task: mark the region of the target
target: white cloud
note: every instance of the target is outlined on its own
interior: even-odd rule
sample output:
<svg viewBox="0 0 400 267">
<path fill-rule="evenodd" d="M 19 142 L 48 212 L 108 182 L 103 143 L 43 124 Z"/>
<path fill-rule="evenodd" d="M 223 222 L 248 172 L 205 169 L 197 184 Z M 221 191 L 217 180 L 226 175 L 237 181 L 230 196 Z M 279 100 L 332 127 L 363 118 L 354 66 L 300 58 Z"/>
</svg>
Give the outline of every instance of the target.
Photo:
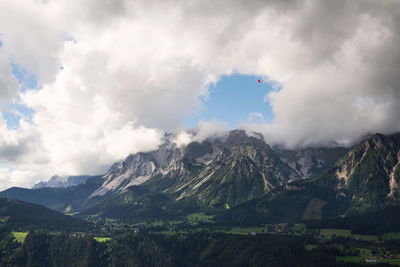
<svg viewBox="0 0 400 267">
<path fill-rule="evenodd" d="M 29 72 L 37 76 L 39 85 L 53 80 L 60 66 L 58 54 L 63 46 L 65 29 L 56 14 L 50 6 L 44 3 L 37 1 L 29 1 L 18 0 L 14 1 L 0 1 L 0 39 L 2 43 L 2 49 L 8 58 L 10 62 L 21 66 Z"/>
<path fill-rule="evenodd" d="M 193 137 L 193 141 L 201 142 L 207 138 L 208 137 L 224 135 L 228 129 L 228 124 L 224 122 L 218 121 L 199 121 L 197 126 L 195 130 L 195 136 Z"/>
<path fill-rule="evenodd" d="M 188 145 L 189 143 L 193 141 L 193 136 L 190 132 L 184 131 L 180 131 L 173 137 L 172 142 L 176 144 L 176 146 L 180 147 Z"/>
<path fill-rule="evenodd" d="M 228 130 L 228 125 L 226 122 L 216 121 L 199 121 L 196 127 L 192 129 L 181 130 L 173 136 L 172 141 L 174 143 L 179 147 L 187 145 L 191 142 L 200 142 L 204 141 L 207 137 L 214 137 L 221 136 L 225 135 Z"/>
<path fill-rule="evenodd" d="M 163 132 L 180 129 L 183 118 L 201 104 L 200 98 L 207 95 L 207 84 L 224 75 L 235 73 L 260 75 L 276 82 L 280 88 L 267 96 L 275 114 L 274 122 L 267 124 L 253 124 L 245 126 L 263 133 L 268 142 L 284 144 L 288 146 L 325 144 L 331 142 L 351 142 L 368 132 L 380 131 L 386 133 L 399 130 L 400 105 L 399 78 L 400 61 L 398 1 L 355 0 L 351 1 L 294 0 L 226 1 L 117 1 L 101 0 L 75 1 L 68 0 L 52 1 L 15 0 L 0 2 L 0 72 L 0 94 L 4 103 L 16 102 L 18 86 L 11 74 L 9 64 L 14 63 L 37 76 L 40 90 L 20 94 L 21 101 L 35 111 L 32 124 L 22 120 L 24 126 L 16 131 L 9 131 L 1 121 L 1 144 L 12 144 L 13 152 L 1 154 L 2 162 L 14 157 L 12 184 L 30 185 L 34 179 L 56 173 L 90 173 L 101 172 L 114 160 L 136 151 L 153 149 L 158 146 Z M 204 122 L 197 135 L 199 141 L 207 135 L 219 131 L 220 127 Z M 0 181 L 0 187 L 7 184 Z"/>
<path fill-rule="evenodd" d="M 0 110 L 7 104 L 12 101 L 17 96 L 19 88 L 18 81 L 14 78 L 16 77 L 12 76 L 11 71 L 12 71 L 7 58 L 2 51 L 1 46 L 0 48 L 0 102 Z"/>
<path fill-rule="evenodd" d="M 251 122 L 255 122 L 260 120 L 263 119 L 263 114 L 262 114 L 258 112 L 250 112 L 249 114 L 248 121 Z"/>
</svg>

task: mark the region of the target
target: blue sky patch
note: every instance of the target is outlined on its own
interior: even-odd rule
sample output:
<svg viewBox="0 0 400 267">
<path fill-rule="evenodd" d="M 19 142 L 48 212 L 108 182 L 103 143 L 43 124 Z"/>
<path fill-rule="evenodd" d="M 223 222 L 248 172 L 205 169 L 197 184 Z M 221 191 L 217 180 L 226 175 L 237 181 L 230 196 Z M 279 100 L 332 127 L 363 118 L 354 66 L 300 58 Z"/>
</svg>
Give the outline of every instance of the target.
<svg viewBox="0 0 400 267">
<path fill-rule="evenodd" d="M 19 82 L 21 89 L 22 92 L 26 91 L 30 89 L 37 89 L 37 79 L 35 75 L 26 71 L 26 70 L 20 67 L 19 65 L 15 64 L 11 64 L 12 69 L 12 73 L 16 78 Z"/>
<path fill-rule="evenodd" d="M 249 122 L 249 119 L 255 122 L 269 122 L 273 120 L 274 116 L 270 105 L 264 100 L 267 93 L 278 89 L 269 82 L 267 84 L 262 77 L 246 75 L 234 74 L 235 75 L 225 76 L 218 82 L 214 85 L 211 85 L 209 89 L 209 96 L 205 99 L 203 104 L 204 108 L 196 113 L 186 118 L 183 124 L 188 127 L 195 127 L 198 121 L 203 120 L 207 121 L 214 120 L 227 122 L 230 128 L 235 128 L 242 123 Z"/>
<path fill-rule="evenodd" d="M 31 123 L 34 112 L 35 111 L 21 104 L 16 103 L 14 104 L 9 104 L 5 110 L 2 114 L 7 123 L 7 127 L 10 129 L 19 129 L 19 120 L 22 118 Z M 15 76 L 19 83 L 21 92 L 24 92 L 28 90 L 33 90 L 37 89 L 37 81 L 36 76 L 28 72 L 16 64 L 11 64 L 12 70 L 12 74 Z"/>
<path fill-rule="evenodd" d="M 22 118 L 31 123 L 32 122 L 32 118 L 34 114 L 34 110 L 20 104 L 9 104 L 5 112 L 2 113 L 3 117 L 6 121 L 7 123 L 7 127 L 10 129 L 18 129 L 19 127 L 19 120 Z"/>
</svg>

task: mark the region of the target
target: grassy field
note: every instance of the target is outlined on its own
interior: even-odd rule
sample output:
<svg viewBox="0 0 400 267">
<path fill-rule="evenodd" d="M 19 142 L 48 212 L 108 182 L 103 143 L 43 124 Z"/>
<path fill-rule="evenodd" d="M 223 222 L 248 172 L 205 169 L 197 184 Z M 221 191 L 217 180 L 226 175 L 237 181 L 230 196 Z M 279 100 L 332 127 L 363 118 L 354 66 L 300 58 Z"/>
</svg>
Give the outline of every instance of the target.
<svg viewBox="0 0 400 267">
<path fill-rule="evenodd" d="M 358 262 L 363 260 L 365 258 L 372 257 L 376 257 L 380 260 L 377 261 L 380 263 L 389 263 L 393 265 L 400 265 L 400 254 L 396 254 L 394 259 L 388 259 L 382 258 L 380 257 L 384 255 L 379 254 L 374 256 L 371 250 L 372 249 L 364 248 L 357 248 L 360 252 L 360 256 L 338 256 L 336 257 L 337 261 L 353 262 L 357 262 L 357 258 L 359 259 Z"/>
<path fill-rule="evenodd" d="M 395 239 L 400 239 L 400 232 L 393 232 L 389 233 L 386 233 L 382 235 L 382 239 L 386 240 Z"/>
<path fill-rule="evenodd" d="M 111 240 L 111 238 L 109 237 L 94 237 L 94 239 L 98 242 L 105 242 Z"/>
<path fill-rule="evenodd" d="M 378 240 L 378 236 L 370 235 L 366 235 L 352 234 L 350 230 L 346 229 L 320 229 L 320 234 L 322 238 L 327 239 L 331 239 L 333 235 L 340 237 L 356 238 L 361 240 L 372 241 L 376 241 Z"/>
<path fill-rule="evenodd" d="M 360 256 L 365 257 L 370 257 L 372 256 L 372 252 L 371 249 L 365 248 L 357 248 L 360 252 Z"/>
<path fill-rule="evenodd" d="M 336 259 L 337 262 L 357 262 L 355 263 L 363 262 L 363 259 L 367 257 L 371 257 L 371 255 L 361 255 L 359 256 L 337 256 Z M 400 265 L 400 257 L 398 257 L 397 254 L 395 259 L 380 259 L 380 257 L 378 257 L 378 263 L 388 263 L 394 265 Z"/>
<path fill-rule="evenodd" d="M 354 238 L 357 238 L 361 240 L 372 241 L 377 241 L 379 240 L 378 236 L 372 235 L 364 235 L 354 234 L 354 236 L 353 234 Z"/>
<path fill-rule="evenodd" d="M 289 229 L 292 230 L 294 232 L 304 233 L 306 230 L 306 228 L 304 224 L 296 224 Z"/>
<path fill-rule="evenodd" d="M 362 261 L 362 257 L 358 256 L 337 256 L 336 259 L 337 262 L 353 262 L 358 263 Z"/>
<path fill-rule="evenodd" d="M 27 232 L 12 232 L 12 234 L 16 240 L 18 242 L 22 244 L 23 242 L 24 244 L 25 239 L 28 234 Z"/>
<path fill-rule="evenodd" d="M 132 224 L 130 224 L 130 226 L 135 227 L 147 226 L 156 227 L 164 227 L 170 225 L 174 225 L 182 223 L 184 221 L 174 220 L 159 220 L 150 222 L 145 221 L 141 222 Z"/>
<path fill-rule="evenodd" d="M 324 238 L 325 239 L 331 239 L 333 235 L 343 237 L 351 237 L 351 231 L 346 229 L 321 229 L 320 232 L 320 236 Z"/>
<path fill-rule="evenodd" d="M 199 222 L 211 222 L 213 217 L 212 215 L 207 215 L 201 212 L 202 213 L 194 213 L 187 215 L 187 219 L 190 224 L 195 224 Z"/>
<path fill-rule="evenodd" d="M 235 227 L 228 230 L 223 231 L 223 232 L 232 234 L 247 235 L 252 232 L 258 233 L 263 232 L 265 228 L 263 227 L 248 227 L 250 228 L 242 227 Z"/>
<path fill-rule="evenodd" d="M 304 248 L 309 251 L 310 251 L 315 248 L 318 248 L 316 247 L 318 246 L 309 244 L 304 247 Z"/>
</svg>

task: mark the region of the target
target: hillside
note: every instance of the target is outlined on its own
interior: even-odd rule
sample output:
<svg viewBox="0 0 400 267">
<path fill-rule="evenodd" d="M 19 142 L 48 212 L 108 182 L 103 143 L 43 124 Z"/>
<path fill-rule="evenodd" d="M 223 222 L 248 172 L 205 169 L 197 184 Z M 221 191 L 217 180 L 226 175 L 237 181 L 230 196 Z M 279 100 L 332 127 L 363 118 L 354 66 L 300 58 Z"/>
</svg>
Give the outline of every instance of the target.
<svg viewBox="0 0 400 267">
<path fill-rule="evenodd" d="M 352 206 L 350 212 L 358 212 L 374 210 L 385 206 L 389 204 L 398 204 L 400 197 L 400 190 L 399 186 L 400 178 L 400 134 L 395 134 L 387 136 L 380 134 L 375 135 L 356 145 L 338 162 L 334 177 L 338 178 L 338 184 L 336 188 L 346 190 L 349 198 L 351 198 Z"/>
<path fill-rule="evenodd" d="M 93 177 L 88 175 L 70 176 L 64 176 L 54 175 L 47 181 L 43 181 L 38 183 L 33 186 L 33 189 L 48 187 L 68 187 L 78 185 L 84 183 L 90 178 Z"/>
<path fill-rule="evenodd" d="M 343 198 L 337 198 L 337 192 L 329 187 L 318 184 L 315 180 L 298 180 L 284 185 L 278 188 L 261 198 L 254 199 L 232 208 L 221 213 L 216 216 L 215 220 L 220 223 L 248 224 L 292 222 L 304 220 L 312 220 L 337 216 L 343 213 L 348 206 L 348 201 Z"/>
<path fill-rule="evenodd" d="M 92 196 L 104 196 L 121 192 L 134 185 L 141 185 L 154 193 L 161 192 L 166 193 L 176 200 L 191 199 L 204 207 L 221 207 L 225 205 L 234 206 L 254 198 L 260 197 L 277 187 L 291 180 L 307 177 L 310 173 L 317 174 L 332 167 L 334 163 L 347 149 L 341 148 L 333 148 L 313 149 L 311 153 L 307 150 L 292 151 L 273 149 L 263 140 L 262 136 L 255 134 L 251 136 L 240 130 L 235 130 L 220 136 L 211 137 L 201 142 L 195 141 L 183 147 L 179 147 L 167 140 L 158 150 L 145 153 L 131 155 L 121 162 L 115 163 L 104 177 L 104 183 Z"/>
<path fill-rule="evenodd" d="M 5 226 L 15 228 L 15 227 L 32 228 L 38 228 L 56 230 L 79 230 L 86 229 L 91 225 L 87 222 L 70 216 L 65 215 L 42 206 L 17 200 L 14 200 L 6 198 L 0 198 L 0 218 L 2 218 L 2 222 Z"/>
<path fill-rule="evenodd" d="M 81 209 L 89 197 L 102 183 L 102 179 L 99 175 L 98 177 L 93 177 L 89 179 L 84 183 L 74 186 L 64 188 L 46 187 L 44 188 L 30 189 L 14 187 L 1 192 L 0 193 L 0 197 L 10 198 L 32 203 L 39 204 L 60 212 L 72 212 Z"/>
<path fill-rule="evenodd" d="M 173 219 L 194 212 L 205 210 L 217 214 L 215 221 L 227 223 L 281 222 L 322 219 L 339 216 L 350 216 L 380 209 L 392 205 L 398 205 L 399 187 L 400 134 L 385 136 L 378 133 L 349 148 L 334 147 L 328 148 L 310 148 L 290 150 L 269 146 L 260 136 L 255 134 L 250 136 L 243 131 L 235 130 L 223 135 L 210 137 L 202 142 L 193 141 L 186 146 L 175 146 L 170 135 L 158 150 L 130 155 L 123 161 L 115 163 L 105 175 L 91 178 L 85 183 L 73 187 L 29 189 L 12 188 L 0 193 L 0 197 L 8 197 L 40 204 L 62 212 L 70 212 L 79 211 L 82 216 L 94 215 L 136 222 L 146 220 Z"/>
<path fill-rule="evenodd" d="M 263 197 L 242 204 L 217 216 L 216 220 L 220 222 L 248 223 L 259 222 L 282 222 L 319 219 L 340 216 L 351 216 L 368 212 L 381 210 L 388 206 L 399 205 L 399 190 L 398 183 L 399 179 L 400 141 L 400 135 L 396 134 L 387 136 L 376 134 L 357 144 L 348 151 L 331 169 L 309 179 L 294 181 L 277 188 Z"/>
<path fill-rule="evenodd" d="M 156 151 L 131 155 L 124 161 L 114 164 L 108 173 L 104 176 L 105 182 L 91 197 L 93 205 L 82 211 L 80 215 L 100 214 L 101 216 L 133 221 L 152 219 L 167 219 L 204 209 L 208 209 L 213 212 L 219 212 L 225 207 L 235 207 L 249 200 L 257 199 L 270 192 L 283 191 L 280 199 L 291 198 L 298 196 L 290 196 L 293 192 L 285 190 L 287 182 L 293 187 L 298 179 L 312 174 L 320 174 L 334 167 L 335 162 L 349 150 L 342 147 L 289 150 L 275 149 L 266 144 L 259 135 L 249 136 L 243 131 L 231 131 L 228 135 L 210 138 L 202 142 L 193 142 L 185 147 L 175 147 L 172 143 L 167 143 Z M 319 197 L 313 195 L 315 188 L 313 192 L 305 190 L 302 202 L 303 209 L 299 209 L 299 205 L 292 205 L 289 201 L 281 213 L 287 213 L 282 218 L 296 219 L 301 218 L 315 218 L 325 216 L 325 208 L 336 205 L 327 205 L 336 193 L 326 190 Z M 244 204 L 244 212 L 234 218 L 244 217 L 249 218 L 255 217 L 248 214 L 251 209 L 246 209 L 248 204 Z M 277 214 L 272 213 L 275 221 L 281 219 Z M 264 202 L 269 202 L 270 198 L 266 198 Z M 278 204 L 282 200 L 273 200 Z M 330 215 L 338 211 L 329 211 Z M 308 182 L 301 186 L 307 187 Z M 316 212 L 313 205 L 317 207 Z"/>
</svg>

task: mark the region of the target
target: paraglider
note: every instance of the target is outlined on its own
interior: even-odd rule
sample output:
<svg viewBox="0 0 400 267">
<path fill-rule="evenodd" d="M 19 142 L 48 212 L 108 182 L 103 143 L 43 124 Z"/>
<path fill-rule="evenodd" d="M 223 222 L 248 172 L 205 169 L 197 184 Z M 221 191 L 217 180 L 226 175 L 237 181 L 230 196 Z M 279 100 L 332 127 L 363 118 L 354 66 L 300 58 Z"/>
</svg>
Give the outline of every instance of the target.
<svg viewBox="0 0 400 267">
<path fill-rule="evenodd" d="M 258 86 L 263 85 L 261 84 L 265 81 L 263 81 L 259 79 L 257 80 Z M 266 82 L 265 82 L 266 84 L 268 83 Z"/>
</svg>

